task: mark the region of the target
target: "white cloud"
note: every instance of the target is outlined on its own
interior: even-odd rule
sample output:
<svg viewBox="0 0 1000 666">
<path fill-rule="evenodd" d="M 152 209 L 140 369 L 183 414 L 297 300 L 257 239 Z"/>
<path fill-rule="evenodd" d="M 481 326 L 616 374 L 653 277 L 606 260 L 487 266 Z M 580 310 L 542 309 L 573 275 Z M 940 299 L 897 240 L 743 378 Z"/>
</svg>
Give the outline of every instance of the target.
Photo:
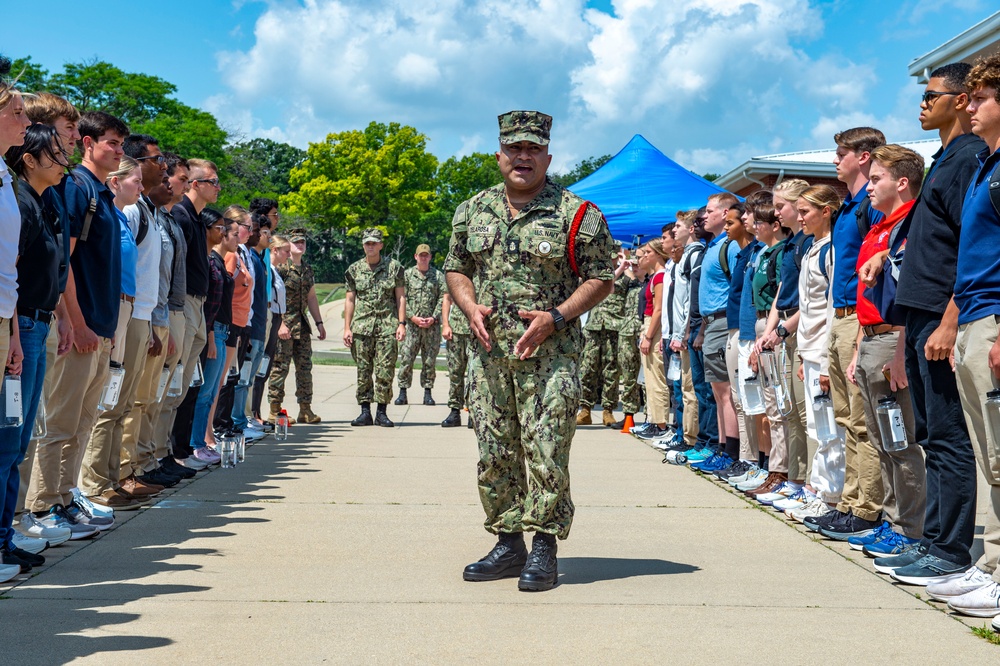
<svg viewBox="0 0 1000 666">
<path fill-rule="evenodd" d="M 613 15 L 587 8 L 584 0 L 423 0 L 304 0 L 304 4 L 271 4 L 254 27 L 255 43 L 249 50 L 219 53 L 218 62 L 227 91 L 224 117 L 249 135 L 279 137 L 302 146 L 331 132 L 364 127 L 370 121 L 410 123 L 431 137 L 430 149 L 441 158 L 494 149 L 497 114 L 515 108 L 536 108 L 553 114 L 553 168 L 563 171 L 585 157 L 617 152 L 637 132 L 696 172 L 728 170 L 753 154 L 814 147 L 808 137 L 820 137 L 834 123 L 865 116 L 871 91 L 878 83 L 870 66 L 834 51 L 810 49 L 823 35 L 823 15 L 806 0 L 613 0 Z"/>
</svg>

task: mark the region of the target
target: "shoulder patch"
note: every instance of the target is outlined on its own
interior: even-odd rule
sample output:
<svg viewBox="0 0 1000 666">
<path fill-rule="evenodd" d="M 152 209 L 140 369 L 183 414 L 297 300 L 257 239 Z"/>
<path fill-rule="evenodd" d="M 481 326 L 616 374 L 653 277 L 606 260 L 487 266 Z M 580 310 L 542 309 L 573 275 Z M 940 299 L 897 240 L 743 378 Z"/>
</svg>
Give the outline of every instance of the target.
<svg viewBox="0 0 1000 666">
<path fill-rule="evenodd" d="M 582 204 L 585 209 L 584 214 L 579 227 L 579 236 L 586 239 L 593 238 L 598 232 L 602 225 L 606 224 L 605 218 L 598 208 L 590 202 Z"/>
</svg>

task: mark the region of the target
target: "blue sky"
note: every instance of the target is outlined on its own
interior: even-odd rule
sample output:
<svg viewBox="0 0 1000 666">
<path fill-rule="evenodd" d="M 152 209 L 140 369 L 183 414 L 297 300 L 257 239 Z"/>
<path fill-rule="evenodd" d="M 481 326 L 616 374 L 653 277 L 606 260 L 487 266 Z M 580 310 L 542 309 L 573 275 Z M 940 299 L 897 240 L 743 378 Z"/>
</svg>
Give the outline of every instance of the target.
<svg viewBox="0 0 1000 666">
<path fill-rule="evenodd" d="M 155 4 L 106 0 L 84 18 L 78 2 L 47 1 L 43 20 L 36 5 L 22 2 L 4 8 L 5 26 L 30 25 L 34 30 L 8 29 L 2 43 L 5 55 L 29 56 L 52 71 L 67 62 L 100 57 L 124 69 L 157 75 L 177 85 L 181 101 L 213 112 L 237 137 L 265 136 L 303 146 L 331 132 L 364 127 L 370 120 L 411 124 L 430 136 L 430 150 L 440 157 L 495 149 L 496 115 L 512 108 L 538 108 L 555 116 L 552 151 L 561 170 L 588 156 L 615 152 L 639 132 L 678 162 L 696 171 L 725 172 L 752 155 L 827 147 L 835 130 L 859 124 L 875 123 L 894 141 L 927 138 L 916 123 L 920 87 L 906 73 L 907 63 L 990 15 L 996 6 L 981 0 L 875 2 L 855 0 L 571 0 L 274 0 L 270 1 L 184 0 Z"/>
</svg>

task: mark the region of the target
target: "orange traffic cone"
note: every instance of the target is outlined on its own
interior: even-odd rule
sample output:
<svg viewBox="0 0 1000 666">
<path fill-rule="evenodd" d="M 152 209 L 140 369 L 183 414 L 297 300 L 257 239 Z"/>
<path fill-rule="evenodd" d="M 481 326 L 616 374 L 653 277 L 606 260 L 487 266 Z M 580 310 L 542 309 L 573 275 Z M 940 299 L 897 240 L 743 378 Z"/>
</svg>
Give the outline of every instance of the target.
<svg viewBox="0 0 1000 666">
<path fill-rule="evenodd" d="M 623 427 L 620 433 L 630 434 L 630 429 L 635 426 L 633 415 L 629 414 L 626 414 L 624 420 Z"/>
</svg>

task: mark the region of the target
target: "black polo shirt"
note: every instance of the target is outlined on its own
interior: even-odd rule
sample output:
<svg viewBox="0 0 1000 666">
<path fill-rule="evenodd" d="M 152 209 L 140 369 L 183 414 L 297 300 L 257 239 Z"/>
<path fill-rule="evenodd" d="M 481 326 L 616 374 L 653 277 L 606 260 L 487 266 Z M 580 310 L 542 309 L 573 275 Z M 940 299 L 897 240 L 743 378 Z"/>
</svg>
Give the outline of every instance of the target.
<svg viewBox="0 0 1000 666">
<path fill-rule="evenodd" d="M 21 179 L 18 185 L 17 199 L 21 215 L 21 227 L 19 245 L 17 306 L 20 310 L 29 309 L 53 312 L 60 296 L 59 279 L 62 250 L 58 237 L 62 234 L 59 214 L 51 204 L 46 204 L 25 179 Z"/>
<path fill-rule="evenodd" d="M 896 302 L 903 306 L 943 314 L 953 294 L 957 268 L 962 206 L 966 191 L 979 166 L 976 155 L 987 147 L 982 139 L 972 134 L 967 134 L 954 139 L 947 150 L 943 147 L 935 154 L 930 177 L 923 185 L 913 209 L 911 226 L 907 235 L 906 250 L 897 287 Z"/>
<path fill-rule="evenodd" d="M 200 220 L 200 217 L 189 197 L 185 196 L 169 211 L 182 230 L 187 244 L 186 267 L 186 290 L 188 295 L 204 297 L 208 295 L 209 279 L 209 264 L 206 231 Z"/>
</svg>

